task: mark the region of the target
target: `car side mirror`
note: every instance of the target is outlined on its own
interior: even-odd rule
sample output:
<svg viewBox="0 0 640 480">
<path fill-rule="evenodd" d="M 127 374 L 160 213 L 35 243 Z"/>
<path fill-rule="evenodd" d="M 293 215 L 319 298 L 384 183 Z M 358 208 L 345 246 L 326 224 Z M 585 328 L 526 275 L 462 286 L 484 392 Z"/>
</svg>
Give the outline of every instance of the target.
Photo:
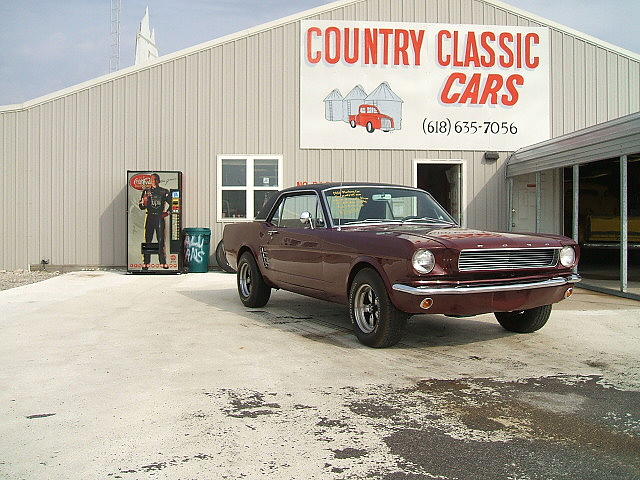
<svg viewBox="0 0 640 480">
<path fill-rule="evenodd" d="M 313 229 L 314 228 L 311 214 L 307 211 L 303 211 L 300 215 L 300 219 L 301 223 L 306 224 L 308 223 L 311 229 Z"/>
</svg>

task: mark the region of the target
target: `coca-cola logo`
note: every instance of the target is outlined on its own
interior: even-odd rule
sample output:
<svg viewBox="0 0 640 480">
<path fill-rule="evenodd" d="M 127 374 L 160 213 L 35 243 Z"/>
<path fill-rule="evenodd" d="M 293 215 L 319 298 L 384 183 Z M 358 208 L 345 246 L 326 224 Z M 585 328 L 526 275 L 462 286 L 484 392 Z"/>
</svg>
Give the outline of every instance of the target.
<svg viewBox="0 0 640 480">
<path fill-rule="evenodd" d="M 130 180 L 130 186 L 138 190 L 144 190 L 152 187 L 151 178 L 153 177 L 149 174 L 139 174 L 134 176 Z"/>
</svg>

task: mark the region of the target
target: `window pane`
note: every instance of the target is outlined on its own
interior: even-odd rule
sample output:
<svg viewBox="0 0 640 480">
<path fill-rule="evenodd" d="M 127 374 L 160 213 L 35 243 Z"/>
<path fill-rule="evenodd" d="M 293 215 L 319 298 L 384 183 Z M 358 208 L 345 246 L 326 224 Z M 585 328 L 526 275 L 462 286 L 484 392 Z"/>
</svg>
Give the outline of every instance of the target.
<svg viewBox="0 0 640 480">
<path fill-rule="evenodd" d="M 234 190 L 228 191 L 222 190 L 222 218 L 246 218 L 246 192 Z"/>
<path fill-rule="evenodd" d="M 318 197 L 314 194 L 309 194 L 305 195 L 292 196 L 285 198 L 280 220 L 279 226 L 289 228 L 306 228 L 300 221 L 300 214 L 305 211 L 310 212 L 315 227 L 324 227 L 324 222 L 321 210 L 318 206 Z"/>
<path fill-rule="evenodd" d="M 257 216 L 260 211 L 267 200 L 271 194 L 277 193 L 273 190 L 254 190 L 254 215 Z"/>
<path fill-rule="evenodd" d="M 222 186 L 246 186 L 246 159 L 222 159 Z"/>
<path fill-rule="evenodd" d="M 368 221 L 398 221 L 412 219 L 418 221 L 442 221 L 446 223 L 451 222 L 451 217 L 424 192 L 400 187 L 356 187 L 352 188 L 338 188 L 329 190 L 326 195 L 329 208 L 334 224 Z"/>
<path fill-rule="evenodd" d="M 254 186 L 259 187 L 274 187 L 278 186 L 278 161 L 275 159 L 256 159 L 254 162 Z"/>
<path fill-rule="evenodd" d="M 282 209 L 283 201 L 280 201 L 271 219 L 271 223 L 275 225 L 279 225 L 280 220 L 280 216 Z"/>
</svg>

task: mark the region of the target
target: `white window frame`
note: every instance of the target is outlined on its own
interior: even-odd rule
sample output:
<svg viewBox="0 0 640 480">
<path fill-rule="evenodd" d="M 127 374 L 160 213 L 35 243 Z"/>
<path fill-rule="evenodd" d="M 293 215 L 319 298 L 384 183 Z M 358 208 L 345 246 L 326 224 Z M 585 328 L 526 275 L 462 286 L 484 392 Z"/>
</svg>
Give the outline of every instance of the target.
<svg viewBox="0 0 640 480">
<path fill-rule="evenodd" d="M 258 212 L 254 212 L 254 198 L 253 194 L 255 190 L 267 190 L 278 191 L 282 189 L 282 184 L 283 166 L 282 168 L 283 155 L 272 155 L 254 154 L 240 155 L 236 154 L 228 155 L 221 154 L 217 156 L 217 174 L 216 179 L 217 197 L 217 221 L 221 223 L 253 221 Z M 224 190 L 231 191 L 245 191 L 246 199 L 246 218 L 228 218 L 222 216 L 222 193 Z M 222 160 L 246 160 L 246 177 L 245 186 L 222 186 Z M 277 185 L 268 187 L 254 186 L 254 160 L 277 160 L 278 165 L 277 170 L 278 174 Z"/>
<path fill-rule="evenodd" d="M 467 197 L 467 163 L 462 159 L 413 159 L 412 180 L 412 186 L 417 188 L 417 179 L 418 165 L 423 164 L 457 164 L 461 165 L 462 183 L 460 187 L 462 191 L 461 194 L 461 227 L 467 228 L 467 208 L 468 204 Z"/>
</svg>

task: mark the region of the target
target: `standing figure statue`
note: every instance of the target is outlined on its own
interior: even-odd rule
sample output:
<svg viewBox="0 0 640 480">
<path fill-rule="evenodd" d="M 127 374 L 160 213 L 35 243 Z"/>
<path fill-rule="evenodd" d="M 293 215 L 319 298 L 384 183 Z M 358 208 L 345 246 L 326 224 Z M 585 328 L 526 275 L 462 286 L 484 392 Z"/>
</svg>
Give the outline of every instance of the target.
<svg viewBox="0 0 640 480">
<path fill-rule="evenodd" d="M 151 188 L 147 188 L 143 190 L 139 203 L 139 209 L 146 210 L 145 231 L 145 242 L 149 243 L 153 241 L 154 232 L 158 243 L 158 250 L 159 262 L 165 270 L 169 267 L 166 262 L 165 233 L 165 218 L 169 215 L 170 201 L 170 194 L 169 190 L 159 186 L 160 182 L 160 176 L 156 173 L 151 174 Z M 148 270 L 150 262 L 151 253 L 144 253 L 143 265 L 142 270 Z"/>
</svg>

